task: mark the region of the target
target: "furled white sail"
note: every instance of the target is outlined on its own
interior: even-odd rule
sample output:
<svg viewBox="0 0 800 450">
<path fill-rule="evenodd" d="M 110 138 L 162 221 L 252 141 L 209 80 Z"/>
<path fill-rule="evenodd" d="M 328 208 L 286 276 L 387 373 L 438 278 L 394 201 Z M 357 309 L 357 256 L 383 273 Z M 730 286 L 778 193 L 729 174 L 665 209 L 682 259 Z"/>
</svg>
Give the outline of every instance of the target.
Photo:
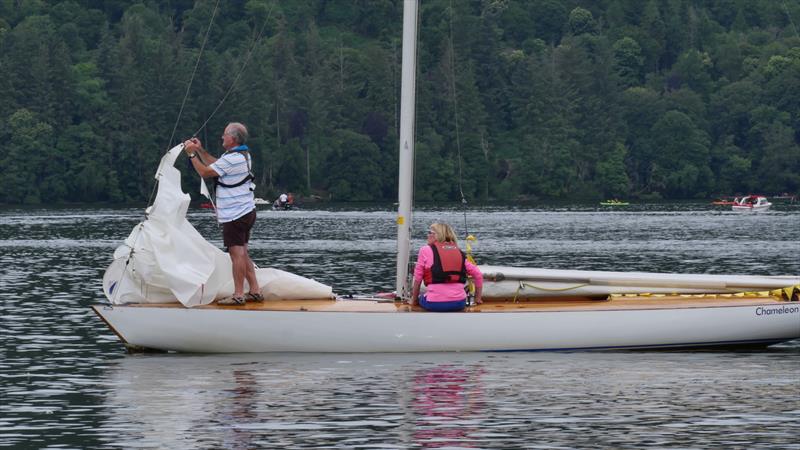
<svg viewBox="0 0 800 450">
<path fill-rule="evenodd" d="M 114 253 L 115 260 L 106 271 L 103 281 L 104 292 L 112 304 L 179 302 L 188 307 L 209 304 L 214 300 L 234 293 L 230 259 L 228 255 L 205 240 L 200 233 L 185 219 L 191 197 L 182 191 L 180 186 L 181 174 L 173 165 L 183 148 L 181 144 L 169 150 L 162 159 L 156 174 L 158 189 L 154 203 L 146 211 L 147 218 L 136 226 L 123 244 Z M 300 299 L 332 298 L 332 287 L 277 269 L 267 268 L 255 270 L 264 298 Z"/>
<path fill-rule="evenodd" d="M 690 274 L 591 271 L 489 266 L 479 266 L 484 276 L 483 296 L 487 298 L 524 298 L 586 296 L 590 297 L 620 294 L 648 293 L 653 294 L 683 294 L 730 293 L 752 291 L 766 291 L 779 289 L 800 284 L 800 276 L 769 276 Z"/>
</svg>

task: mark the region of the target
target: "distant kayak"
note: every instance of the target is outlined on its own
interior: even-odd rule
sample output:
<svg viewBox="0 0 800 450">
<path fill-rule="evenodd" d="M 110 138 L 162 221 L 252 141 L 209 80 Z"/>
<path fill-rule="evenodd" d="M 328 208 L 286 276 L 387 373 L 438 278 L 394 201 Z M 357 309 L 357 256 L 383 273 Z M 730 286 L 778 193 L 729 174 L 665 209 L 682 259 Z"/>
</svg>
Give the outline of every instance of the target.
<svg viewBox="0 0 800 450">
<path fill-rule="evenodd" d="M 601 204 L 599 205 L 606 206 L 627 206 L 631 203 L 617 200 L 607 200 L 599 203 Z"/>
</svg>

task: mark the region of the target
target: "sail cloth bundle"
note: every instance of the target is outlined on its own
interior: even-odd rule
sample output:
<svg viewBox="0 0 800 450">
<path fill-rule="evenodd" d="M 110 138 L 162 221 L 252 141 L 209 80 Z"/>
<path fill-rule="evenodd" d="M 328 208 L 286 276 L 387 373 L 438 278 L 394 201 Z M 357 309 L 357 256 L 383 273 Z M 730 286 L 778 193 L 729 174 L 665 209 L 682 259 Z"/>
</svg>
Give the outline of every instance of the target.
<svg viewBox="0 0 800 450">
<path fill-rule="evenodd" d="M 175 161 L 182 151 L 182 143 L 167 152 L 162 159 L 155 176 L 158 181 L 158 188 L 154 203 L 146 209 L 146 219 L 135 227 L 123 244 L 114 253 L 114 260 L 105 273 L 103 280 L 104 293 L 112 304 L 179 302 L 188 307 L 204 305 L 233 293 L 233 283 L 230 259 L 228 255 L 205 240 L 200 233 L 185 219 L 191 197 L 181 190 L 181 174 L 174 166 Z M 333 298 L 331 287 L 291 273 L 271 268 L 255 269 L 262 295 L 267 299 L 310 299 Z"/>
</svg>

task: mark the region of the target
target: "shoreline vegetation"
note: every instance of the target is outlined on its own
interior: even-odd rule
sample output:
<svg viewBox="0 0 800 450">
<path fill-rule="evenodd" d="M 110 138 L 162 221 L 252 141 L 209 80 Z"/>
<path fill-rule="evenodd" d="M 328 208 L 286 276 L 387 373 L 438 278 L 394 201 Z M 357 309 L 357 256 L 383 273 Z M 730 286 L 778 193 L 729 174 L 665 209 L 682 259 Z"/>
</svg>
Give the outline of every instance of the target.
<svg viewBox="0 0 800 450">
<path fill-rule="evenodd" d="M 461 212 L 465 210 L 469 213 L 483 211 L 487 209 L 509 209 L 507 210 L 570 207 L 603 210 L 609 211 L 596 199 L 557 199 L 545 200 L 528 199 L 515 201 L 476 201 L 465 205 L 458 201 L 415 201 L 415 210 L 451 210 Z M 148 205 L 144 200 L 120 202 L 109 201 L 36 203 L 20 204 L 0 202 L 0 210 L 43 210 L 96 209 L 139 209 L 143 211 Z M 325 200 L 305 201 L 301 198 L 297 202 L 295 210 L 311 211 L 318 210 L 364 210 L 368 209 L 396 211 L 397 203 L 389 200 L 347 201 L 329 201 Z M 695 206 L 709 209 L 730 210 L 729 206 L 716 205 L 707 199 L 663 199 L 643 200 L 639 199 L 624 202 L 632 208 L 643 207 L 648 209 L 662 205 L 668 209 L 685 206 Z M 773 201 L 775 206 L 787 206 L 792 209 L 799 205 L 798 200 L 785 199 L 779 198 Z M 207 200 L 193 199 L 189 208 L 189 212 L 211 211 L 201 205 Z M 272 205 L 257 206 L 257 210 L 261 212 L 272 210 Z"/>
<path fill-rule="evenodd" d="M 795 1 L 559 0 L 503 1 L 427 0 L 422 2 L 418 49 L 415 200 L 419 202 L 459 202 L 463 193 L 470 204 L 584 201 L 617 198 L 632 201 L 716 198 L 725 193 L 800 194 L 800 3 Z M 233 84 L 231 94 L 199 136 L 213 154 L 220 151 L 218 131 L 231 119 L 250 126 L 258 197 L 269 199 L 289 190 L 299 198 L 314 195 L 349 202 L 383 202 L 396 198 L 402 1 L 281 2 L 269 0 L 222 2 L 214 14 L 214 1 L 139 2 L 122 0 L 113 2 L 43 0 L 26 2 L 0 2 L 0 173 L 5 183 L 3 203 L 36 205 L 146 202 L 153 188 L 153 174 L 165 150 L 190 135 L 208 118 Z M 197 180 L 187 163 L 180 163 L 185 190 L 195 195 Z M 168 143 L 195 65 L 197 70 L 173 141 Z M 234 86 L 237 73 L 250 55 L 251 59 Z M 200 52 L 212 16 L 208 44 Z"/>
</svg>

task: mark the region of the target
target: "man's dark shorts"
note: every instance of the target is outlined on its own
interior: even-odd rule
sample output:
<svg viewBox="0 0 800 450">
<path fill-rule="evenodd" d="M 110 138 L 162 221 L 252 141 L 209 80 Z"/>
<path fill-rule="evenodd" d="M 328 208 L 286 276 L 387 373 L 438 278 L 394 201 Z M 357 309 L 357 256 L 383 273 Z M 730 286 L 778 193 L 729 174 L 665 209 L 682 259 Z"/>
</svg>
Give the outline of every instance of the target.
<svg viewBox="0 0 800 450">
<path fill-rule="evenodd" d="M 256 211 L 255 209 L 241 217 L 230 222 L 223 223 L 223 239 L 225 247 L 238 246 L 242 246 L 248 243 L 250 236 L 250 231 L 254 224 L 256 219 Z"/>
</svg>

